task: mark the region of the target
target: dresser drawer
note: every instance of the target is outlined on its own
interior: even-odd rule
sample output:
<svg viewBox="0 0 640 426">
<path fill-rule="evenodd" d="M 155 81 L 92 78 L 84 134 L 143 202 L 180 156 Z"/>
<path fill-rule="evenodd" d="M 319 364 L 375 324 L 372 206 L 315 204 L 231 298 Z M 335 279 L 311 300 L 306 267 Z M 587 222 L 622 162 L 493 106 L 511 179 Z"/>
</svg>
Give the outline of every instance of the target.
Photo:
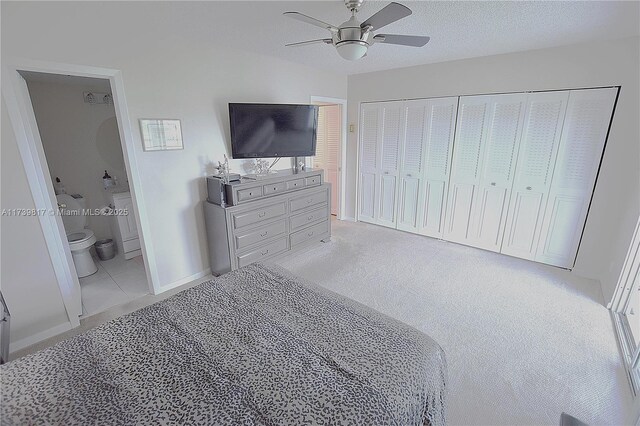
<svg viewBox="0 0 640 426">
<path fill-rule="evenodd" d="M 314 205 L 323 203 L 327 203 L 328 199 L 327 191 L 321 191 L 308 196 L 292 199 L 290 202 L 290 208 L 292 212 L 306 208 Z"/>
<path fill-rule="evenodd" d="M 319 175 L 315 176 L 307 177 L 305 179 L 305 186 L 309 187 L 313 186 L 317 186 L 321 184 L 321 176 Z"/>
<path fill-rule="evenodd" d="M 237 256 L 238 267 L 243 267 L 254 262 L 266 259 L 272 256 L 285 251 L 288 249 L 288 245 L 286 237 L 284 237 L 240 256 Z"/>
<path fill-rule="evenodd" d="M 233 227 L 236 229 L 249 225 L 284 215 L 286 212 L 286 205 L 284 201 L 283 202 L 267 206 L 232 214 L 232 219 Z"/>
<path fill-rule="evenodd" d="M 328 234 L 329 230 L 329 222 L 327 219 L 326 221 L 302 230 L 296 232 L 291 234 L 290 238 L 291 242 L 291 247 L 293 247 L 311 240 L 316 240 Z"/>
<path fill-rule="evenodd" d="M 278 182 L 280 183 L 276 183 L 268 185 L 264 185 L 263 188 L 263 193 L 266 195 L 270 195 L 283 192 L 287 190 L 286 182 Z"/>
<path fill-rule="evenodd" d="M 293 181 L 287 181 L 286 184 L 288 190 L 299 189 L 303 188 L 305 185 L 304 179 L 300 178 L 302 179 L 291 180 Z"/>
<path fill-rule="evenodd" d="M 327 219 L 328 215 L 328 207 L 326 206 L 324 207 L 307 212 L 294 216 L 290 218 L 291 229 L 292 231 L 300 228 L 323 219 Z"/>
<path fill-rule="evenodd" d="M 279 221 L 253 230 L 236 232 L 235 239 L 235 246 L 236 250 L 240 250 L 258 242 L 263 241 L 282 234 L 286 233 L 286 223 L 285 218 Z"/>
<path fill-rule="evenodd" d="M 262 192 L 262 188 L 258 186 L 254 187 L 253 187 L 240 190 L 237 191 L 237 195 L 238 201 L 245 201 L 261 197 L 263 193 Z"/>
</svg>

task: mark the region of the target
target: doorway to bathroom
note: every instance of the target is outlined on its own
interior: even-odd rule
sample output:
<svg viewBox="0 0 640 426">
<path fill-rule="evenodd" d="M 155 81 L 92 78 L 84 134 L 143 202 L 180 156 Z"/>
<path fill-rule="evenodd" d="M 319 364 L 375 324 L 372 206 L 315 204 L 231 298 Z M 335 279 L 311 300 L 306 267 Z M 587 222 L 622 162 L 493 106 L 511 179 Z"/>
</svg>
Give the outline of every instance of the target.
<svg viewBox="0 0 640 426">
<path fill-rule="evenodd" d="M 90 316 L 148 294 L 150 287 L 135 216 L 135 208 L 129 184 L 111 86 L 109 79 L 29 71 L 19 71 L 20 75 L 24 78 L 42 144 L 43 155 L 46 165 L 45 175 L 51 182 L 57 204 L 57 213 L 62 219 L 64 234 L 60 237 L 68 245 L 71 255 L 71 269 L 79 280 L 82 317 Z"/>
<path fill-rule="evenodd" d="M 325 181 L 331 184 L 331 214 L 340 219 L 344 218 L 345 175 L 343 165 L 343 160 L 346 156 L 346 113 L 347 101 L 342 99 L 311 96 L 311 103 L 319 106 L 316 151 L 316 155 L 310 158 L 311 167 L 323 169 Z"/>
</svg>

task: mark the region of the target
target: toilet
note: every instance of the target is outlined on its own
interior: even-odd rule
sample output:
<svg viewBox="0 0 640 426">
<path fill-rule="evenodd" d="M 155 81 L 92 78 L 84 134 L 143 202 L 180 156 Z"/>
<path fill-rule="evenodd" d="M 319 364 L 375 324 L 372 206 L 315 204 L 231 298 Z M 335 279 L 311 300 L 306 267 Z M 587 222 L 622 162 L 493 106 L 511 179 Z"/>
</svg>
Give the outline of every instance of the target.
<svg viewBox="0 0 640 426">
<path fill-rule="evenodd" d="M 98 269 L 89 251 L 92 245 L 96 242 L 96 238 L 92 230 L 85 228 L 87 222 L 87 218 L 84 213 L 84 209 L 86 209 L 86 201 L 82 196 L 78 195 L 60 194 L 57 199 L 70 248 L 78 277 L 81 278 L 94 274 Z"/>
</svg>

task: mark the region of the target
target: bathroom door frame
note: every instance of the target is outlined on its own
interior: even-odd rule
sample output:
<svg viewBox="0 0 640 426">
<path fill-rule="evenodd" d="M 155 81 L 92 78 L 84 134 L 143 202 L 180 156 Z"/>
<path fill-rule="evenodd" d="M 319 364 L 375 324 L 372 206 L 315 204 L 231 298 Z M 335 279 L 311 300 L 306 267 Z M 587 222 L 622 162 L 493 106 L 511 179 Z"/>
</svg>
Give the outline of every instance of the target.
<svg viewBox="0 0 640 426">
<path fill-rule="evenodd" d="M 138 228 L 150 293 L 155 294 L 160 293 L 159 277 L 153 249 L 150 238 L 150 227 L 143 197 L 141 179 L 137 165 L 135 145 L 125 94 L 121 70 L 17 58 L 9 58 L 2 64 L 2 95 L 5 101 L 37 212 L 47 212 L 37 215 L 43 231 L 46 243 L 71 327 L 79 326 L 79 317 L 82 313 L 80 286 L 71 254 L 61 217 L 55 214 L 57 210 L 57 202 L 33 108 L 26 83 L 19 71 L 24 71 L 106 79 L 110 82 L 118 128 L 132 197 L 135 206 L 134 213 Z M 52 329 L 51 335 L 57 334 L 61 331 Z M 39 336 L 39 341 L 50 336 Z"/>
<path fill-rule="evenodd" d="M 339 188 L 338 201 L 339 205 L 337 211 L 337 219 L 341 220 L 345 220 L 346 188 L 346 169 L 345 171 L 347 136 L 347 99 L 338 98 L 315 96 L 310 96 L 310 103 L 316 105 L 324 104 L 341 105 L 341 141 L 338 162 L 338 184 Z M 312 163 L 311 157 L 307 157 L 306 166 L 311 167 Z"/>
</svg>

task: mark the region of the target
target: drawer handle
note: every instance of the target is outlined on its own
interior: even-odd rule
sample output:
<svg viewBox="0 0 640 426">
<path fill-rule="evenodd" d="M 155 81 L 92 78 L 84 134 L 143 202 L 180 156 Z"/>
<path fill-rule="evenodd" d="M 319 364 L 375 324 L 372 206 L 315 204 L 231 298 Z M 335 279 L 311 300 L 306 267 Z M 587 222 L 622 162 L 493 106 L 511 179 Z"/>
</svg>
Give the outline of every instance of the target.
<svg viewBox="0 0 640 426">
<path fill-rule="evenodd" d="M 267 230 L 266 232 L 265 232 L 262 234 L 259 235 L 264 238 L 265 237 L 267 236 L 268 232 Z"/>
<path fill-rule="evenodd" d="M 277 187 L 273 187 L 273 191 L 277 191 Z"/>
<path fill-rule="evenodd" d="M 262 212 L 257 215 L 261 218 L 265 216 L 266 214 L 266 212 Z"/>
<path fill-rule="evenodd" d="M 308 237 L 312 237 L 314 234 L 314 232 L 312 231 L 308 233 L 307 234 Z"/>
<path fill-rule="evenodd" d="M 307 204 L 311 204 L 313 201 L 313 199 L 307 199 Z"/>
<path fill-rule="evenodd" d="M 265 250 L 267 251 L 261 252 L 261 255 L 264 256 L 268 254 L 269 253 L 269 249 Z"/>
<path fill-rule="evenodd" d="M 311 215 L 307 217 L 308 221 L 309 221 L 313 220 L 314 216 L 312 215 Z"/>
<path fill-rule="evenodd" d="M 533 187 L 530 186 L 526 187 L 526 190 L 531 190 L 532 188 Z"/>
<path fill-rule="evenodd" d="M 248 193 L 249 197 L 250 196 L 254 194 L 251 192 Z"/>
<path fill-rule="evenodd" d="M 410 174 L 405 175 L 408 177 L 412 177 L 412 175 Z"/>
<path fill-rule="evenodd" d="M 496 182 L 491 182 L 491 186 L 496 186 Z"/>
</svg>

